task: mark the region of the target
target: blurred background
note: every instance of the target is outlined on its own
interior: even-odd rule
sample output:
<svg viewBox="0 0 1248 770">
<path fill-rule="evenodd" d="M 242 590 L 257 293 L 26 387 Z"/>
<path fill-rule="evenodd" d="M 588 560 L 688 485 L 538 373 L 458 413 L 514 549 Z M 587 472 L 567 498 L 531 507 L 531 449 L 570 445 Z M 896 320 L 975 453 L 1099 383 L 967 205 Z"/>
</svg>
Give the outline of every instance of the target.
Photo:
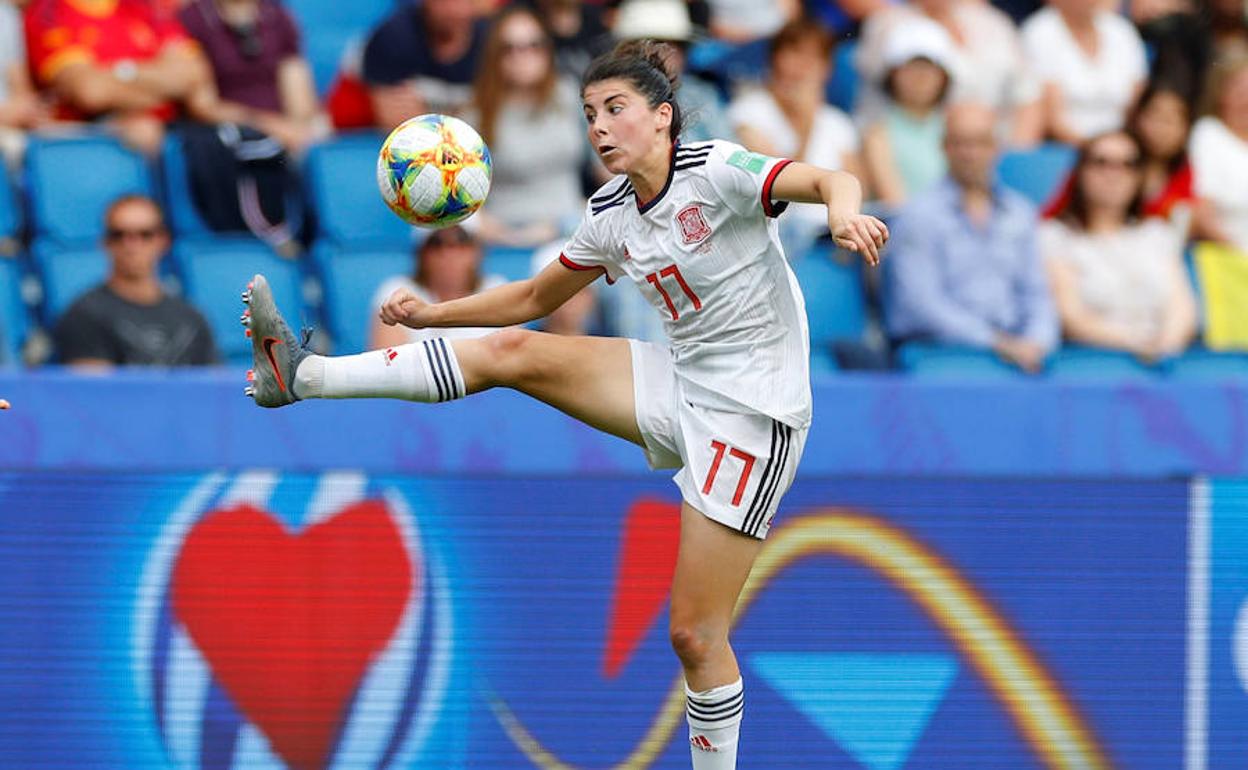
<svg viewBox="0 0 1248 770">
<path fill-rule="evenodd" d="M 528 0 L 192 0 L 36 0 L 0 3 L 0 395 L 14 404 L 0 419 L 0 768 L 685 768 L 684 723 L 662 708 L 679 675 L 666 641 L 666 594 L 675 552 L 678 492 L 631 447 L 509 392 L 433 408 L 386 402 L 316 403 L 265 413 L 240 395 L 252 348 L 238 325 L 239 293 L 253 273 L 265 272 L 287 317 L 312 329 L 316 349 L 339 355 L 421 338 L 373 323 L 380 300 L 402 285 L 440 302 L 533 274 L 555 257 L 605 175 L 585 140 L 578 79 L 592 58 L 623 39 L 669 41 L 689 142 L 723 137 L 756 151 L 854 172 L 894 235 L 878 271 L 833 248 L 821 208 L 794 206 L 778 223 L 808 307 L 816 415 L 799 478 L 785 500 L 734 632 L 752 699 L 742 738 L 741 768 L 1248 768 L 1248 12 L 1242 0 Z M 458 114 L 482 132 L 494 155 L 493 189 L 484 209 L 459 228 L 417 232 L 389 213 L 376 190 L 375 157 L 387 130 L 422 111 Z M 663 341 L 661 321 L 635 287 L 594 285 L 535 328 Z M 605 693 L 612 719 L 594 718 L 583 693 Z"/>
</svg>

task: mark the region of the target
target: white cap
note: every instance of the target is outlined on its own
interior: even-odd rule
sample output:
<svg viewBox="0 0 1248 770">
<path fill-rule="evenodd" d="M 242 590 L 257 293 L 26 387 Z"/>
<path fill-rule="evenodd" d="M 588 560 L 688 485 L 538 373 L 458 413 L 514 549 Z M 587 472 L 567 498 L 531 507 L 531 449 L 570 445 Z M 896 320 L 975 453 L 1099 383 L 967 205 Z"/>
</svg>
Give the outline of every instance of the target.
<svg viewBox="0 0 1248 770">
<path fill-rule="evenodd" d="M 953 39 L 941 25 L 925 17 L 917 16 L 900 21 L 888 31 L 883 48 L 883 58 L 886 70 L 891 70 L 915 59 L 928 59 L 952 75 L 955 50 Z"/>
<path fill-rule="evenodd" d="M 621 40 L 634 40 L 648 38 L 666 41 L 690 41 L 693 36 L 693 26 L 685 0 L 625 0 L 618 9 L 613 30 L 616 37 Z"/>
</svg>

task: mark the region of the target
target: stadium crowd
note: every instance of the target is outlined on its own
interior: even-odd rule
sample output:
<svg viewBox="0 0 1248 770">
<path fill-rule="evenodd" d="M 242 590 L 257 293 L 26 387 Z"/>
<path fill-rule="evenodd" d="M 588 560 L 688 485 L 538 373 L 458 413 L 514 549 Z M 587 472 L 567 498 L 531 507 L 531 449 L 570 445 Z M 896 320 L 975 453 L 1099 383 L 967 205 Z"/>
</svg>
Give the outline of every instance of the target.
<svg viewBox="0 0 1248 770">
<path fill-rule="evenodd" d="M 586 142 L 576 80 L 594 56 L 622 39 L 655 38 L 672 43 L 671 67 L 681 72 L 686 141 L 727 138 L 759 152 L 852 171 L 895 234 L 880 272 L 864 271 L 831 248 L 821 207 L 795 206 L 780 220 L 781 234 L 808 303 L 816 371 L 895 367 L 918 371 L 1144 373 L 1248 369 L 1248 58 L 1248 13 L 1242 0 L 683 0 L 370 0 L 0 0 L 0 141 L 9 179 L 0 198 L 0 364 L 192 364 L 249 360 L 233 318 L 237 290 L 256 269 L 279 275 L 306 320 L 329 331 L 314 343 L 341 353 L 412 338 L 371 322 L 381 298 L 397 285 L 413 286 L 433 300 L 452 298 L 535 272 L 554 257 L 605 174 Z M 426 234 L 380 220 L 371 164 L 382 134 L 411 115 L 433 111 L 459 115 L 477 127 L 493 150 L 493 189 L 484 209 L 462 226 Z M 636 288 L 593 286 L 545 325 L 551 331 L 662 339 L 662 323 Z"/>
</svg>

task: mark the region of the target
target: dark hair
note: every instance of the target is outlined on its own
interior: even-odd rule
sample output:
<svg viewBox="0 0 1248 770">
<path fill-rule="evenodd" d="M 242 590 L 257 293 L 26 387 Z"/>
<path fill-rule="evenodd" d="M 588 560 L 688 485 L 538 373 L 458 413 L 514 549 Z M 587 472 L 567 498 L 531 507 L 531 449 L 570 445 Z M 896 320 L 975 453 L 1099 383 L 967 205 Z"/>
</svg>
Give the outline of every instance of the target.
<svg viewBox="0 0 1248 770">
<path fill-rule="evenodd" d="M 817 20 L 807 17 L 792 20 L 784 25 L 770 40 L 768 50 L 769 62 L 774 62 L 777 53 L 784 49 L 800 45 L 808 41 L 815 42 L 819 47 L 824 57 L 829 59 L 835 49 L 837 41 L 824 25 Z"/>
<path fill-rule="evenodd" d="M 1186 90 L 1174 82 L 1162 79 L 1155 79 L 1150 81 L 1130 109 L 1125 124 L 1127 132 L 1134 138 L 1144 154 L 1148 155 L 1148 149 L 1139 130 L 1139 119 L 1151 101 L 1163 94 L 1170 94 L 1179 98 L 1187 112 L 1187 121 L 1189 132 L 1194 121 L 1195 107 Z M 1187 162 L 1186 141 L 1178 152 L 1167 161 L 1167 172 L 1173 174 Z"/>
<path fill-rule="evenodd" d="M 1087 227 L 1088 222 L 1086 198 L 1081 181 L 1082 172 L 1087 164 L 1094 146 L 1108 137 L 1119 136 L 1128 139 L 1134 148 L 1141 163 L 1143 159 L 1143 150 L 1138 140 L 1125 130 L 1112 130 L 1095 135 L 1085 140 L 1079 149 L 1076 162 L 1071 172 L 1064 200 L 1051 212 L 1051 216 L 1083 229 Z M 1127 208 L 1126 215 L 1126 222 L 1134 222 L 1143 218 L 1144 202 L 1143 175 L 1139 176 L 1135 193 Z"/>
<path fill-rule="evenodd" d="M 443 247 L 453 247 L 464 246 L 473 248 L 477 252 L 478 262 L 473 272 L 471 292 L 480 291 L 483 279 L 480 260 L 482 253 L 480 243 L 472 233 L 458 224 L 446 228 L 433 231 L 422 240 L 416 248 L 413 281 L 419 286 L 428 287 L 428 262 L 425 258 L 431 250 Z"/>
<path fill-rule="evenodd" d="M 894 67 L 887 71 L 883 85 L 883 91 L 891 100 L 896 101 L 897 97 L 896 77 L 900 69 L 907 64 L 918 59 L 929 62 L 941 69 L 944 76 L 943 84 L 932 106 L 939 107 L 945 100 L 952 86 L 952 80 L 948 71 L 941 65 L 926 57 L 916 57 Z"/>
<path fill-rule="evenodd" d="M 674 51 L 669 43 L 646 39 L 618 43 L 613 50 L 596 58 L 585 72 L 581 85 L 582 90 L 595 83 L 611 79 L 619 79 L 627 82 L 647 99 L 647 103 L 652 110 L 668 102 L 672 108 L 672 120 L 669 130 L 670 139 L 676 142 L 683 127 L 682 113 L 674 95 L 679 86 L 679 78 L 674 66 Z"/>
</svg>

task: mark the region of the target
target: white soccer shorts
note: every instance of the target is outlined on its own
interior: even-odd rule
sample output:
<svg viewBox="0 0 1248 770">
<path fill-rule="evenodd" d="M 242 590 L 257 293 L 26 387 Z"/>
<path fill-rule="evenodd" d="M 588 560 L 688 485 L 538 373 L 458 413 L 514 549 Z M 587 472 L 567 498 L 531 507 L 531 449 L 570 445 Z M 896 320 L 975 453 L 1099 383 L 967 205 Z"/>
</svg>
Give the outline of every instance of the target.
<svg viewBox="0 0 1248 770">
<path fill-rule="evenodd" d="M 645 444 L 648 463 L 652 469 L 680 468 L 674 477 L 683 499 L 709 518 L 758 539 L 765 538 L 783 496 L 793 482 L 809 429 L 795 429 L 758 412 L 733 412 L 693 405 L 683 398 L 668 350 L 655 344 L 630 340 L 636 417 Z"/>
</svg>

